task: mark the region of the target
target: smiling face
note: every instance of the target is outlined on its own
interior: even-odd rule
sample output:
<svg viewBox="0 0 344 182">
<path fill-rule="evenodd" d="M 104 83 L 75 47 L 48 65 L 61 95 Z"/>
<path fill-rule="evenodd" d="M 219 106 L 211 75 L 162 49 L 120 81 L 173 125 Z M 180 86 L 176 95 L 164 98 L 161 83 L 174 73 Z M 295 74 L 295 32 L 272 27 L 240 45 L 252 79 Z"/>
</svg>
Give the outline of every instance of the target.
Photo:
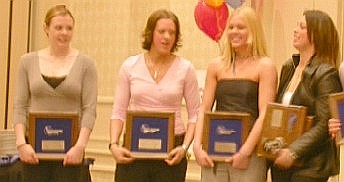
<svg viewBox="0 0 344 182">
<path fill-rule="evenodd" d="M 49 24 L 45 26 L 45 32 L 47 35 L 49 39 L 50 44 L 52 47 L 61 48 L 65 48 L 70 46 L 70 44 L 73 35 L 74 21 L 69 15 L 64 15 L 62 16 L 56 16 L 52 18 Z"/>
<path fill-rule="evenodd" d="M 307 29 L 307 25 L 306 20 L 304 15 L 298 22 L 296 27 L 294 28 L 293 33 L 294 33 L 293 40 L 293 45 L 296 49 L 301 50 L 307 49 L 308 48 L 312 46 L 312 44 L 308 38 Z"/>
<path fill-rule="evenodd" d="M 249 34 L 250 32 L 248 27 L 244 20 L 241 16 L 237 15 L 236 15 L 229 20 L 228 31 L 229 41 L 230 43 L 234 49 L 241 48 L 245 48 L 248 46 L 249 40 Z"/>
<path fill-rule="evenodd" d="M 169 55 L 172 51 L 173 45 L 175 44 L 176 38 L 176 26 L 172 19 L 164 18 L 157 20 L 157 22 L 155 28 L 153 32 L 153 40 L 151 46 L 151 50 L 157 52 L 162 55 Z"/>
</svg>

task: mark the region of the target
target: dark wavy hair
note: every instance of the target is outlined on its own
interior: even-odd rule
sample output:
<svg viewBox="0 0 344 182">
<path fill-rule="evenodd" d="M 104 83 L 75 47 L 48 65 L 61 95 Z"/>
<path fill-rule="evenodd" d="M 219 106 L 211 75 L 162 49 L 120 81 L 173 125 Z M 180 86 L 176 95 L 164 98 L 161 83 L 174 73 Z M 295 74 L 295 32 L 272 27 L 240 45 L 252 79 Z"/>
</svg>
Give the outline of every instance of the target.
<svg viewBox="0 0 344 182">
<path fill-rule="evenodd" d="M 171 52 L 174 52 L 178 50 L 178 48 L 182 46 L 181 41 L 180 26 L 178 18 L 174 13 L 168 10 L 163 9 L 159 9 L 151 14 L 148 19 L 146 25 L 146 26 L 142 34 L 143 41 L 142 44 L 142 48 L 146 50 L 150 50 L 153 39 L 153 33 L 156 26 L 158 20 L 163 18 L 170 19 L 173 21 L 176 27 L 176 39 L 172 48 Z"/>
<path fill-rule="evenodd" d="M 339 38 L 337 30 L 330 16 L 324 12 L 317 10 L 307 10 L 302 14 L 305 16 L 307 27 L 307 35 L 310 42 L 314 44 L 315 52 L 316 56 L 325 62 L 334 66 L 338 68 L 339 64 L 340 51 L 339 50 Z"/>
</svg>

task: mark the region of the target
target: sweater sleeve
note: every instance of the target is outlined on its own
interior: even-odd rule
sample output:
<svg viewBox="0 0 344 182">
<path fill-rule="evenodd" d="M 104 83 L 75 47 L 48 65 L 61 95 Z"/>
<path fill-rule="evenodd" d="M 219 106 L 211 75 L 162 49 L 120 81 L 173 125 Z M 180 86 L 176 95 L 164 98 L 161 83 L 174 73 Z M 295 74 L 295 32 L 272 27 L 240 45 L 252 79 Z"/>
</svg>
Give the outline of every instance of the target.
<svg viewBox="0 0 344 182">
<path fill-rule="evenodd" d="M 131 57 L 126 60 L 122 65 L 119 71 L 119 75 L 117 85 L 116 84 L 116 89 L 113 106 L 112 113 L 110 119 L 118 119 L 124 122 L 125 122 L 126 118 L 126 115 L 129 104 L 131 94 L 130 90 L 129 69 L 130 66 L 132 61 L 129 60 L 135 60 L 138 58 L 136 57 Z"/>
<path fill-rule="evenodd" d="M 30 63 L 27 61 L 31 61 L 32 56 L 31 58 L 29 55 L 25 55 L 21 57 L 19 64 L 15 92 L 13 108 L 13 122 L 12 120 L 13 125 L 15 125 L 19 123 L 21 123 L 25 125 L 27 124 L 27 116 L 29 105 L 30 96 L 29 85 L 28 71 L 25 65 L 25 63 Z"/>
<path fill-rule="evenodd" d="M 199 88 L 197 79 L 196 72 L 192 64 L 190 62 L 190 65 L 188 71 L 186 75 L 184 90 L 184 97 L 186 102 L 186 106 L 188 114 L 188 121 L 194 123 L 196 122 L 200 104 L 200 99 Z"/>
<path fill-rule="evenodd" d="M 94 126 L 96 118 L 96 110 L 98 89 L 97 84 L 97 73 L 96 68 L 94 62 L 91 58 L 87 57 L 85 57 L 85 67 L 82 86 L 82 98 L 81 107 L 82 111 L 81 120 L 81 127 L 86 127 L 92 130 Z"/>
</svg>

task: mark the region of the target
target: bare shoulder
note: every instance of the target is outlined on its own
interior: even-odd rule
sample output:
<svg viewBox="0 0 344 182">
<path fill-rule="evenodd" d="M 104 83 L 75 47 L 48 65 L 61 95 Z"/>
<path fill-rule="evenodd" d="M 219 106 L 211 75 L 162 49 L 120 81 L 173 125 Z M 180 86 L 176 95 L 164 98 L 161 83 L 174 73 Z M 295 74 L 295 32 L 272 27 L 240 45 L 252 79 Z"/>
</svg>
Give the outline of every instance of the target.
<svg viewBox="0 0 344 182">
<path fill-rule="evenodd" d="M 260 57 L 262 58 L 258 58 L 259 65 L 266 66 L 274 66 L 274 64 L 271 58 L 269 57 Z"/>
<path fill-rule="evenodd" d="M 217 57 L 215 58 L 214 58 L 211 60 L 210 61 L 208 64 L 208 71 L 210 70 L 215 71 L 219 69 L 223 66 L 223 57 Z"/>
<path fill-rule="evenodd" d="M 261 57 L 263 58 L 258 58 L 258 66 L 260 70 L 276 70 L 276 66 L 273 62 L 271 58 L 267 57 Z"/>
</svg>

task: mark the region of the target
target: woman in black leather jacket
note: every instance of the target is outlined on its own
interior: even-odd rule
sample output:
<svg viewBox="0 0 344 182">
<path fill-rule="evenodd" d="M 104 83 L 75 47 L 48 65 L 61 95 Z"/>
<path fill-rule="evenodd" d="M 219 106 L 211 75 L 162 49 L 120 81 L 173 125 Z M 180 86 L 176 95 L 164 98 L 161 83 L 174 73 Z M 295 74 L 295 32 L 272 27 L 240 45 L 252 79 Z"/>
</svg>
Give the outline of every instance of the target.
<svg viewBox="0 0 344 182">
<path fill-rule="evenodd" d="M 339 170 L 339 163 L 338 152 L 335 144 L 331 138 L 328 131 L 328 122 L 330 115 L 328 100 L 328 95 L 334 93 L 342 91 L 341 85 L 337 69 L 339 58 L 339 43 L 338 34 L 333 22 L 329 16 L 325 13 L 317 10 L 309 10 L 304 12 L 297 26 L 294 30 L 293 46 L 299 51 L 299 55 L 295 55 L 283 65 L 280 77 L 280 83 L 276 99 L 280 103 L 307 106 L 307 115 L 315 115 L 313 127 L 302 135 L 285 149 L 280 150 L 272 168 L 272 178 L 274 182 L 326 182 L 330 176 L 338 174 Z"/>
</svg>

